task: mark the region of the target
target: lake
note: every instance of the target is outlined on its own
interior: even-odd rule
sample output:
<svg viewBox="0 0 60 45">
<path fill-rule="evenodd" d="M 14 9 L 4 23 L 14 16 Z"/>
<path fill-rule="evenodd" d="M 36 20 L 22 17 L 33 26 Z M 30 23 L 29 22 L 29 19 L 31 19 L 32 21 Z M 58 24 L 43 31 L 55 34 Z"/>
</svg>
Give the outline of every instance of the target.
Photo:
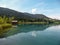
<svg viewBox="0 0 60 45">
<path fill-rule="evenodd" d="M 9 30 L 9 31 L 3 34 L 3 36 L 0 35 L 0 45 L 60 45 L 60 25 L 38 25 L 34 24 L 36 25 L 31 24 L 27 25 L 29 24 L 25 24 L 21 25 L 17 25 L 14 27 L 10 29 Z"/>
</svg>

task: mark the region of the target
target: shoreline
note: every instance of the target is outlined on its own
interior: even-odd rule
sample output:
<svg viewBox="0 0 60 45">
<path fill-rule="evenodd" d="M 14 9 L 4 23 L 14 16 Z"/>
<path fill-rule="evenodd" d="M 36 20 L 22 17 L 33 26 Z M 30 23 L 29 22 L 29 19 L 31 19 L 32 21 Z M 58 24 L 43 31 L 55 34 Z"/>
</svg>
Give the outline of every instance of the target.
<svg viewBox="0 0 60 45">
<path fill-rule="evenodd" d="M 52 23 L 46 22 L 18 22 L 18 24 L 60 24 L 58 21 L 58 23 L 56 22 Z"/>
</svg>

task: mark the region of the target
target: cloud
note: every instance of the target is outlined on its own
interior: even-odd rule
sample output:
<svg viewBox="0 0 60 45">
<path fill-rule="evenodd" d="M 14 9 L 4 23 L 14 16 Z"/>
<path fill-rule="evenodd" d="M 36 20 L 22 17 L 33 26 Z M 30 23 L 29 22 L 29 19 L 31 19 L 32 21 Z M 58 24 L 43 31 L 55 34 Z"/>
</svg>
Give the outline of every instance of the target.
<svg viewBox="0 0 60 45">
<path fill-rule="evenodd" d="M 57 15 L 53 16 L 55 15 L 47 16 L 53 19 L 59 19 L 60 21 L 60 17 L 57 13 Z"/>
<path fill-rule="evenodd" d="M 33 31 L 31 35 L 34 37 L 36 37 L 37 36 L 35 31 Z"/>
<path fill-rule="evenodd" d="M 37 9 L 35 8 L 33 8 L 31 12 L 34 14 L 35 12 L 36 14 Z"/>
<path fill-rule="evenodd" d="M 4 4 L 0 4 L 0 7 L 6 7 L 8 6 Z"/>
<path fill-rule="evenodd" d="M 34 7 L 38 7 L 46 5 L 44 2 L 42 2 L 35 4 Z"/>
</svg>

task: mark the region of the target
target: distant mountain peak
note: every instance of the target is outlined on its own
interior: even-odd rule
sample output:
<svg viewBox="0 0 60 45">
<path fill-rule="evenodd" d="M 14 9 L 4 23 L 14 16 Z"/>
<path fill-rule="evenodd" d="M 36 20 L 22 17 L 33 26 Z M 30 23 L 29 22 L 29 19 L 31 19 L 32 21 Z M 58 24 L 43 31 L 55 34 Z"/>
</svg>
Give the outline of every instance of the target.
<svg viewBox="0 0 60 45">
<path fill-rule="evenodd" d="M 0 16 L 4 16 L 4 15 L 8 17 L 12 17 L 13 16 L 17 18 L 23 18 L 30 19 L 34 18 L 38 19 L 45 18 L 49 18 L 42 14 L 33 14 L 20 12 L 7 8 L 0 7 Z"/>
</svg>

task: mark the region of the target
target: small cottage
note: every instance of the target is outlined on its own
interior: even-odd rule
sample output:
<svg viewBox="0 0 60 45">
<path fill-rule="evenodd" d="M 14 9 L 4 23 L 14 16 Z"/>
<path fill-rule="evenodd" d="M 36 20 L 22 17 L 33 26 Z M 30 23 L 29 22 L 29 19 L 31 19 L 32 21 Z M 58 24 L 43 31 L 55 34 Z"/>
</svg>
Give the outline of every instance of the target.
<svg viewBox="0 0 60 45">
<path fill-rule="evenodd" d="M 16 20 L 12 20 L 12 25 L 17 25 L 18 23 L 18 21 Z"/>
</svg>

